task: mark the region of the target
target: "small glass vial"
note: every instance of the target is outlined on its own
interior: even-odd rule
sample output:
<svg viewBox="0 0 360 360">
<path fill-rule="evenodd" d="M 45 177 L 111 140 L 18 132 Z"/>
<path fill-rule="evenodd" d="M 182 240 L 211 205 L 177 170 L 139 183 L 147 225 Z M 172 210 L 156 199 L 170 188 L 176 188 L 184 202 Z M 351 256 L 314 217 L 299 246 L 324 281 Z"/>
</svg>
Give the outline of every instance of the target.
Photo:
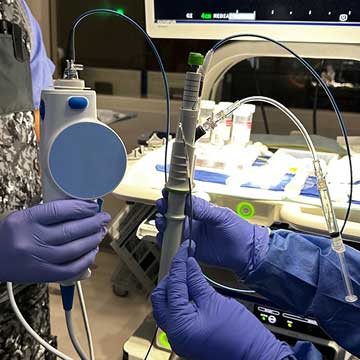
<svg viewBox="0 0 360 360">
<path fill-rule="evenodd" d="M 211 144 L 217 146 L 222 146 L 229 143 L 231 138 L 232 119 L 232 115 L 229 116 L 229 117 L 225 119 L 218 123 L 216 128 L 211 132 Z M 228 108 L 232 103 L 223 102 L 216 105 L 214 111 L 214 116 L 224 110 Z"/>
<path fill-rule="evenodd" d="M 233 114 L 230 114 L 227 118 L 222 121 L 220 125 L 222 130 L 224 143 L 227 144 L 231 143 L 232 132 L 233 124 Z M 229 107 L 234 104 L 230 102 L 220 102 L 218 106 L 219 106 L 220 111 L 226 110 Z"/>
<path fill-rule="evenodd" d="M 232 143 L 234 144 L 243 147 L 250 141 L 251 132 L 252 128 L 253 117 L 256 110 L 256 105 L 246 104 L 239 107 L 233 114 L 233 120 Z"/>
<path fill-rule="evenodd" d="M 199 125 L 203 125 L 208 118 L 213 116 L 214 111 L 215 107 L 215 101 L 206 100 L 202 100 L 200 104 L 199 124 Z M 210 139 L 210 132 L 207 132 L 199 141 L 201 142 L 208 143 Z"/>
<path fill-rule="evenodd" d="M 203 125 L 206 120 L 213 115 L 214 110 L 216 105 L 215 101 L 206 100 L 202 100 L 200 104 L 200 110 L 199 121 L 199 125 Z"/>
</svg>

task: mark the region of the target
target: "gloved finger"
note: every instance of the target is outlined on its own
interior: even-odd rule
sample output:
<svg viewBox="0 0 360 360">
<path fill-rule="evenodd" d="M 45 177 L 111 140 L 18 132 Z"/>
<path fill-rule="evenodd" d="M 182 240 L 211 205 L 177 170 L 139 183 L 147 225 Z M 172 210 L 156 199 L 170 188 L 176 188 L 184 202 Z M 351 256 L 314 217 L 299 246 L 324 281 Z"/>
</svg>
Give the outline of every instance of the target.
<svg viewBox="0 0 360 360">
<path fill-rule="evenodd" d="M 168 203 L 167 199 L 163 198 L 156 200 L 156 205 L 157 209 L 160 214 L 165 215 L 167 211 L 168 207 Z"/>
<path fill-rule="evenodd" d="M 70 263 L 63 265 L 54 265 L 51 267 L 59 278 L 58 282 L 59 281 L 64 281 L 68 280 L 73 279 L 81 275 L 95 262 L 96 256 L 99 252 L 99 248 L 97 248 L 86 254 L 80 258 Z"/>
<path fill-rule="evenodd" d="M 217 206 L 203 199 L 193 196 L 192 201 L 193 219 L 196 220 L 206 222 L 212 224 L 223 223 L 226 218 L 228 217 L 229 211 L 228 209 Z M 186 202 L 185 214 L 191 217 L 191 209 L 189 197 Z"/>
<path fill-rule="evenodd" d="M 168 199 L 168 194 L 169 194 L 167 189 L 165 187 L 162 191 L 162 194 L 164 199 Z"/>
<path fill-rule="evenodd" d="M 40 223 L 44 225 L 48 225 L 66 222 L 67 221 L 75 220 L 93 216 L 97 213 L 98 209 L 98 205 L 95 203 L 90 201 L 72 200 L 60 200 L 33 207 L 26 210 L 27 214 L 31 219 Z"/>
<path fill-rule="evenodd" d="M 171 268 L 169 275 L 168 284 L 168 293 L 169 309 L 171 313 L 175 315 L 183 310 L 187 309 L 188 305 L 190 305 L 189 301 L 187 279 L 187 265 L 189 241 L 185 241 L 181 246 L 178 251 L 173 260 Z"/>
<path fill-rule="evenodd" d="M 151 300 L 153 308 L 153 315 L 159 327 L 166 332 L 167 330 L 168 308 L 167 287 L 168 281 L 168 277 L 165 277 L 156 288 L 153 292 L 151 296 Z"/>
<path fill-rule="evenodd" d="M 190 300 L 195 302 L 200 308 L 203 301 L 208 301 L 209 297 L 210 296 L 215 293 L 215 290 L 210 286 L 206 280 L 198 263 L 194 258 L 189 258 L 187 261 L 188 273 L 187 275 Z"/>
<path fill-rule="evenodd" d="M 52 246 L 48 248 L 43 251 L 40 250 L 38 256 L 47 262 L 60 265 L 69 263 L 78 259 L 90 252 L 96 249 L 100 244 L 104 238 L 106 234 L 106 230 L 105 228 L 97 233 L 68 243 L 64 245 L 54 247 Z"/>
<path fill-rule="evenodd" d="M 155 223 L 156 227 L 159 232 L 165 232 L 167 224 L 167 220 L 166 219 L 163 215 L 159 214 L 156 215 Z"/>
<path fill-rule="evenodd" d="M 182 246 L 183 246 L 187 247 L 188 253 L 188 257 L 195 257 L 196 248 L 196 244 L 194 240 L 186 239 L 187 240 L 183 241 Z"/>
<path fill-rule="evenodd" d="M 158 233 L 156 237 L 156 242 L 158 247 L 161 248 L 162 246 L 164 234 L 162 233 Z"/>
<path fill-rule="evenodd" d="M 67 222 L 63 224 L 59 224 L 46 228 L 48 235 L 45 240 L 50 244 L 55 246 L 65 244 L 97 233 L 107 226 L 111 218 L 109 214 L 105 213 L 98 213 L 94 216 L 74 221 Z"/>
</svg>

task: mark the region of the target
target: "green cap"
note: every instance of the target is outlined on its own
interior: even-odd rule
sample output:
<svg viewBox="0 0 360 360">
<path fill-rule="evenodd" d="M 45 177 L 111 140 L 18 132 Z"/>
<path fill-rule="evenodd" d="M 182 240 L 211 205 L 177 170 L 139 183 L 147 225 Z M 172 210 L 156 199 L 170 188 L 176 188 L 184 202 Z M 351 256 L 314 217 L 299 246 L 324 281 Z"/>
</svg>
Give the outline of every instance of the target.
<svg viewBox="0 0 360 360">
<path fill-rule="evenodd" d="M 204 61 L 204 56 L 200 53 L 191 52 L 189 55 L 188 61 L 188 65 L 193 66 L 199 66 L 203 65 Z"/>
</svg>

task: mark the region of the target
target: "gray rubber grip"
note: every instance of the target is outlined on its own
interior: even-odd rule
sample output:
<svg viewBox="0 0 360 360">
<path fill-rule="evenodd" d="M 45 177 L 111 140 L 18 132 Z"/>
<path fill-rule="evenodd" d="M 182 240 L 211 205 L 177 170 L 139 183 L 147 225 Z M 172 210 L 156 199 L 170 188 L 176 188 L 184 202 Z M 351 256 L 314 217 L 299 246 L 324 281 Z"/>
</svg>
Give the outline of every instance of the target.
<svg viewBox="0 0 360 360">
<path fill-rule="evenodd" d="M 189 176 L 192 178 L 192 171 L 194 167 L 195 135 L 198 118 L 199 108 L 199 96 L 201 81 L 201 74 L 188 72 L 186 76 L 184 88 L 183 105 L 180 111 L 180 119 L 181 127 L 178 128 L 175 142 L 173 146 L 172 153 L 169 178 L 165 188 L 169 191 L 168 204 L 168 209 L 165 216 L 167 220 L 167 226 L 163 239 L 159 275 L 159 281 L 165 277 L 170 270 L 172 261 L 183 239 L 183 231 L 185 216 L 185 208 L 186 200 L 189 190 Z M 189 174 L 188 167 L 191 169 Z"/>
<path fill-rule="evenodd" d="M 184 213 L 187 193 L 169 193 L 168 203 L 169 205 L 168 210 L 165 216 L 167 221 L 167 227 L 163 238 L 161 255 L 159 275 L 159 281 L 163 279 L 167 275 L 170 270 L 173 257 L 175 256 L 180 245 L 182 240 L 184 223 L 185 217 Z"/>
</svg>

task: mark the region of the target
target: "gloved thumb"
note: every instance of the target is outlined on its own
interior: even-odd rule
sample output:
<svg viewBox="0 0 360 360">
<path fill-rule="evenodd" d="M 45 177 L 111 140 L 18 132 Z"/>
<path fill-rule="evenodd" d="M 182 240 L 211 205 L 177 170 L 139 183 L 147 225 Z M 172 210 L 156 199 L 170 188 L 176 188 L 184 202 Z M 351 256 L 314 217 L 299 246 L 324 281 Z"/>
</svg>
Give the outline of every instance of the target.
<svg viewBox="0 0 360 360">
<path fill-rule="evenodd" d="M 190 300 L 194 301 L 198 306 L 201 306 L 201 303 L 208 300 L 211 295 L 215 293 L 215 291 L 208 283 L 203 274 L 199 265 L 193 257 L 189 257 L 187 261 L 187 270 L 188 284 L 189 296 Z"/>
</svg>

